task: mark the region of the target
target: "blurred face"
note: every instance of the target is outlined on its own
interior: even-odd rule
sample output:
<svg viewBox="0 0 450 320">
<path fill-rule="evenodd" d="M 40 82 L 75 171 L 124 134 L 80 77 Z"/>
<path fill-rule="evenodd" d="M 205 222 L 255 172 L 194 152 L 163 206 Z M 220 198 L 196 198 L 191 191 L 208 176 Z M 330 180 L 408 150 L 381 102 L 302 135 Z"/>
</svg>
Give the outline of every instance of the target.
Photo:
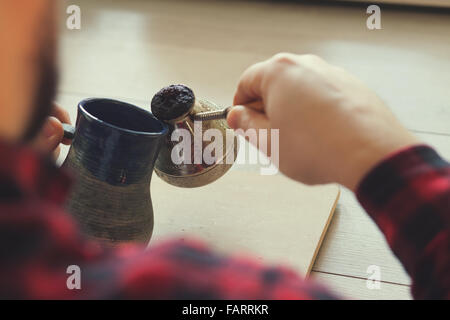
<svg viewBox="0 0 450 320">
<path fill-rule="evenodd" d="M 1 45 L 0 56 L 0 138 L 17 142 L 31 139 L 41 127 L 51 108 L 57 84 L 56 59 L 56 6 L 57 0 L 0 0 L 0 41 Z"/>
</svg>

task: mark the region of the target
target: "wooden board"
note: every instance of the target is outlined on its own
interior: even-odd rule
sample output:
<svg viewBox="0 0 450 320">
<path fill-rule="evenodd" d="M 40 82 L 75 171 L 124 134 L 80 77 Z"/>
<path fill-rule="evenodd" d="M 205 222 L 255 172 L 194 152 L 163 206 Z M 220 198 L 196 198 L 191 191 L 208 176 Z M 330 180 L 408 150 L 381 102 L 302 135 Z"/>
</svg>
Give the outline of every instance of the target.
<svg viewBox="0 0 450 320">
<path fill-rule="evenodd" d="M 168 237 L 184 237 L 188 235 L 204 240 L 220 250 L 240 254 L 250 254 L 266 263 L 287 264 L 303 274 L 308 274 L 319 248 L 335 207 L 339 194 L 339 188 L 333 185 L 309 187 L 293 181 L 281 175 L 263 176 L 256 172 L 247 172 L 239 170 L 233 170 L 214 183 L 204 187 L 192 189 L 182 189 L 166 184 L 155 175 L 152 182 L 151 191 L 155 217 L 154 235 L 151 244 Z"/>
</svg>

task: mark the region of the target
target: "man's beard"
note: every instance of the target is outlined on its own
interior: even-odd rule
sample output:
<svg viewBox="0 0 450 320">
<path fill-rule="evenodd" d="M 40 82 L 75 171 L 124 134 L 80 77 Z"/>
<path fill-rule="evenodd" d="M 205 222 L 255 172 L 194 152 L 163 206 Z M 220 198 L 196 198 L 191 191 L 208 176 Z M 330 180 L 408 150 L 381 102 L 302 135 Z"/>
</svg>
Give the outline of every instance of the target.
<svg viewBox="0 0 450 320">
<path fill-rule="evenodd" d="M 36 90 L 32 102 L 33 106 L 32 110 L 33 114 L 31 116 L 23 138 L 25 142 L 32 140 L 38 133 L 41 129 L 46 119 L 50 114 L 53 107 L 53 102 L 56 92 L 58 80 L 58 74 L 56 64 L 48 46 L 47 48 L 40 50 L 37 62 L 37 81 Z"/>
</svg>

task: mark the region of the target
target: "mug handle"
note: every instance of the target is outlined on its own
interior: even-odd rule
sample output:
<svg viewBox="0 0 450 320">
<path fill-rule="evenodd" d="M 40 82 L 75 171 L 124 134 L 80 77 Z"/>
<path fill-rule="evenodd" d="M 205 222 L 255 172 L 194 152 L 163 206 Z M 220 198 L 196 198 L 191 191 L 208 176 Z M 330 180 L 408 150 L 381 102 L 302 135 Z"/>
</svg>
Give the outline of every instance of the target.
<svg viewBox="0 0 450 320">
<path fill-rule="evenodd" d="M 76 130 L 74 126 L 67 124 L 63 123 L 62 126 L 63 126 L 64 134 L 64 138 L 66 139 L 73 140 L 75 134 L 75 130 Z"/>
</svg>

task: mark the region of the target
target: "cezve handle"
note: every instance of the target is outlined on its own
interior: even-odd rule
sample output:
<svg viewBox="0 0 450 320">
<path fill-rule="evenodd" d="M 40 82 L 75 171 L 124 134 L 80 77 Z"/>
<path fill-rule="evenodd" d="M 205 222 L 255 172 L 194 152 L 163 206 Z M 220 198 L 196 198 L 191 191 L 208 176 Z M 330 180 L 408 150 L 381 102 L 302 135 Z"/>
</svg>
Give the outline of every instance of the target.
<svg viewBox="0 0 450 320">
<path fill-rule="evenodd" d="M 62 126 L 63 126 L 64 134 L 64 138 L 66 139 L 73 140 L 75 133 L 75 127 L 69 124 L 67 124 L 63 123 Z"/>
</svg>

